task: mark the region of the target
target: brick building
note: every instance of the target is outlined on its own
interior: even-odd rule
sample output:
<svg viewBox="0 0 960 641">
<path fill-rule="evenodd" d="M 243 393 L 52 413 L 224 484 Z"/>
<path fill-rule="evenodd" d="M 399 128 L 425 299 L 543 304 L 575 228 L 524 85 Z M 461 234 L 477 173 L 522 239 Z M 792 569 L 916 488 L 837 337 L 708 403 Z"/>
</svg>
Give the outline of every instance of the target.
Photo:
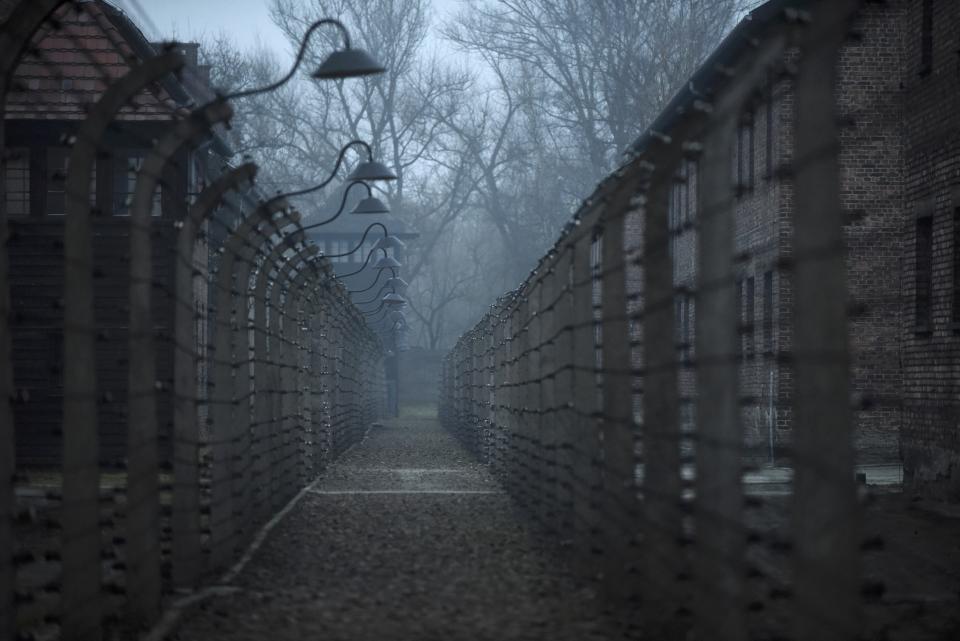
<svg viewBox="0 0 960 641">
<path fill-rule="evenodd" d="M 844 124 L 840 142 L 842 202 L 848 220 L 845 239 L 850 302 L 850 339 L 858 459 L 864 463 L 903 459 L 906 485 L 937 495 L 957 496 L 960 491 L 960 411 L 960 180 L 960 4 L 951 0 L 893 0 L 863 4 L 854 26 L 855 37 L 846 44 L 841 55 L 838 111 Z M 789 364 L 792 322 L 789 271 L 791 248 L 792 185 L 781 170 L 797 160 L 792 155 L 793 94 L 789 77 L 769 76 L 741 115 L 732 153 L 737 191 L 735 240 L 738 260 L 736 289 L 740 304 L 740 358 L 746 444 L 755 458 L 774 458 L 790 442 L 792 383 Z M 670 197 L 671 251 L 674 257 L 676 332 L 680 359 L 693 355 L 696 269 L 697 165 L 691 159 L 680 166 Z M 737 47 L 746 30 L 764 29 L 790 2 L 773 0 L 756 9 L 718 49 Z M 680 374 L 684 421 L 691 422 L 695 392 L 693 369 Z M 694 99 L 695 94 L 687 89 L 676 97 L 669 110 Z M 690 81 L 694 88 L 711 73 L 706 64 Z"/>
<path fill-rule="evenodd" d="M 901 444 L 907 483 L 940 497 L 960 498 L 960 3 L 950 0 L 917 0 L 907 3 L 910 8 L 902 24 L 906 43 L 902 65 L 903 101 L 903 192 L 905 207 L 901 224 L 903 243 L 902 309 L 903 421 Z"/>
<path fill-rule="evenodd" d="M 70 146 L 89 105 L 96 101 L 108 85 L 157 51 L 125 14 L 102 0 L 66 4 L 55 13 L 60 30 L 43 29 L 33 37 L 34 51 L 26 53 L 15 73 L 14 89 L 6 104 L 7 147 L 3 161 L 4 197 L 12 237 L 9 248 L 13 336 L 14 383 L 16 387 L 17 460 L 25 464 L 46 465 L 59 462 L 63 355 L 62 314 L 64 210 L 67 196 L 64 189 Z M 179 80 L 171 76 L 138 95 L 133 106 L 125 106 L 100 143 L 91 189 L 94 214 L 95 305 L 102 459 L 109 464 L 125 457 L 127 357 L 129 224 L 128 209 L 140 164 L 170 124 L 203 99 L 201 69 Z M 189 200 L 219 168 L 229 151 L 217 136 L 197 149 L 182 149 L 167 166 L 154 199 L 153 222 L 155 286 L 154 295 L 155 321 L 158 338 L 158 381 L 172 381 L 173 350 L 170 341 L 174 306 L 171 298 L 176 231 L 172 221 L 182 217 Z M 207 255 L 203 245 L 195 255 L 197 276 L 194 297 L 197 310 L 206 310 Z M 170 425 L 171 402 L 158 402 L 160 428 Z M 196 46 L 181 46 L 189 64 L 196 61 Z M 204 341 L 205 326 L 198 321 L 197 341 Z"/>
</svg>

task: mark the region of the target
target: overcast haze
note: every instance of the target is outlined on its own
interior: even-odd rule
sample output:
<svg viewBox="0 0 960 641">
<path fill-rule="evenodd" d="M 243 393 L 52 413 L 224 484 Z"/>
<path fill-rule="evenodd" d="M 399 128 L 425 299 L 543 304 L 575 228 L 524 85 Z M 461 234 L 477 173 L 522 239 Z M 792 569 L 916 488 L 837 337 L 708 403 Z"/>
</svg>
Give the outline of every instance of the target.
<svg viewBox="0 0 960 641">
<path fill-rule="evenodd" d="M 283 34 L 274 24 L 270 16 L 271 0 L 115 0 L 115 4 L 131 15 L 149 37 L 157 39 L 177 37 L 186 40 L 223 31 L 242 44 L 253 44 L 259 40 L 279 55 L 292 58 L 290 47 Z M 461 0 L 432 0 L 435 13 L 433 20 L 434 26 L 457 9 Z M 434 44 L 445 47 L 439 39 L 433 38 Z"/>
</svg>

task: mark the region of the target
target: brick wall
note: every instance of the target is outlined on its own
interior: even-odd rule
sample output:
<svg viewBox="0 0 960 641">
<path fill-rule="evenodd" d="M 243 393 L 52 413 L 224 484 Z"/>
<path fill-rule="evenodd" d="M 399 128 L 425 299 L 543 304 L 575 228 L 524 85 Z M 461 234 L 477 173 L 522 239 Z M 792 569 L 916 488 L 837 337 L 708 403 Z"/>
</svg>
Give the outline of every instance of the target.
<svg viewBox="0 0 960 641">
<path fill-rule="evenodd" d="M 960 343 L 960 303 L 954 293 L 958 277 L 958 219 L 960 175 L 960 4 L 954 0 L 914 1 L 903 23 L 906 55 L 902 78 L 904 89 L 904 120 L 905 214 L 902 226 L 902 331 L 904 382 L 903 407 L 904 420 L 901 440 L 906 484 L 912 489 L 943 498 L 960 499 Z M 918 284 L 924 283 L 924 270 L 929 280 L 928 314 L 918 314 Z M 919 242 L 928 244 L 931 261 L 928 269 L 918 269 Z M 928 25 L 932 27 L 927 40 L 929 59 L 924 59 L 924 5 L 932 11 Z M 916 231 L 929 224 L 929 242 Z"/>
<path fill-rule="evenodd" d="M 901 418 L 902 375 L 900 363 L 900 296 L 901 224 L 903 213 L 902 107 L 899 70 L 903 56 L 903 22 L 910 3 L 902 1 L 865 5 L 855 26 L 862 39 L 848 44 L 841 56 L 838 112 L 847 123 L 841 138 L 842 194 L 844 212 L 851 215 L 846 241 L 851 318 L 852 385 L 856 407 L 857 448 L 861 462 L 896 459 Z M 777 455 L 790 444 L 792 387 L 789 359 L 777 357 L 790 353 L 792 324 L 789 270 L 783 267 L 792 255 L 793 186 L 778 171 L 792 162 L 793 95 L 789 80 L 772 76 L 761 85 L 742 115 L 731 152 L 738 195 L 735 210 L 736 290 L 741 303 L 741 390 L 746 444 L 756 457 L 766 458 L 773 449 Z M 694 287 L 696 280 L 696 235 L 688 222 L 698 215 L 694 208 L 687 209 L 686 200 L 696 202 L 696 172 L 685 178 L 683 188 L 672 191 L 671 212 L 679 336 L 683 337 L 686 315 L 692 328 L 695 311 L 685 301 L 684 289 Z M 692 369 L 681 371 L 681 393 L 691 407 L 695 392 Z"/>
</svg>

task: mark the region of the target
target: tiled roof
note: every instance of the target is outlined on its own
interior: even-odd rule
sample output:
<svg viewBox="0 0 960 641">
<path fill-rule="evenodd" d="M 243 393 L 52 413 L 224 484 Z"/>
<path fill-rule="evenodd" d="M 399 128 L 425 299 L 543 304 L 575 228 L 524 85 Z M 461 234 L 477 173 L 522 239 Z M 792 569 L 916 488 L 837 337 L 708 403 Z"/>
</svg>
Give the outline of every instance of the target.
<svg viewBox="0 0 960 641">
<path fill-rule="evenodd" d="M 15 74 L 14 86 L 6 104 L 6 118 L 11 119 L 83 119 L 86 115 L 86 106 L 96 101 L 108 85 L 128 72 L 141 58 L 130 41 L 130 27 L 117 20 L 117 12 L 102 2 L 88 2 L 80 5 L 64 5 L 54 13 L 59 29 L 48 25 L 34 36 L 32 49 L 26 52 Z M 135 104 L 124 108 L 120 120 L 148 120 L 169 119 L 181 107 L 164 86 L 155 85 L 135 98 Z"/>
</svg>

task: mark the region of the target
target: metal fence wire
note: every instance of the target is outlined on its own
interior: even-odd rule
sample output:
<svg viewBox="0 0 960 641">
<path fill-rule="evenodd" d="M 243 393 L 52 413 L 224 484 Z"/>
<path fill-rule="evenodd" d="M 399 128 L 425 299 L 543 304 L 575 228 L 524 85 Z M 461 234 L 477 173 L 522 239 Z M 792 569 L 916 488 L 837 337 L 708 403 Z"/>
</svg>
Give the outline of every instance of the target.
<svg viewBox="0 0 960 641">
<path fill-rule="evenodd" d="M 61 167 L 47 178 L 62 194 L 61 215 L 21 216 L 9 211 L 8 180 L 0 186 L 0 319 L 0 637 L 86 639 L 127 634 L 156 622 L 164 595 L 194 588 L 234 564 L 257 530 L 350 445 L 357 442 L 382 410 L 385 393 L 382 347 L 326 260 L 306 239 L 296 211 L 282 198 L 259 199 L 254 186 L 256 165 L 213 167 L 192 157 L 233 114 L 230 105 L 211 94 L 202 106 L 174 101 L 161 84 L 196 74 L 176 46 L 134 51 L 110 26 L 101 3 L 34 0 L 1 3 L 6 19 L 0 26 L 0 101 L 5 117 L 67 120 L 69 133 L 49 142 L 62 151 Z M 127 163 L 128 194 L 107 204 L 103 196 L 104 168 Z M 12 167 L 30 153 L 13 140 L 19 132 L 0 126 L 4 168 Z M 196 171 L 204 177 L 199 193 L 187 193 L 180 177 Z M 19 460 L 14 455 L 35 438 L 44 446 Z M 105 50 L 91 49 L 90 34 L 102 34 Z M 64 106 L 55 114 L 45 113 L 52 96 Z M 129 160 L 130 147 L 140 151 L 136 162 Z"/>
<path fill-rule="evenodd" d="M 851 217 L 841 198 L 840 144 L 857 143 L 856 114 L 843 111 L 838 88 L 839 59 L 859 12 L 882 11 L 883 6 L 848 0 L 780 4 L 762 27 L 740 29 L 732 54 L 706 62 L 712 80 L 679 108 L 671 104 L 621 167 L 598 186 L 520 288 L 504 295 L 446 357 L 442 378 L 441 421 L 496 471 L 507 490 L 548 536 L 568 549 L 574 568 L 634 614 L 649 639 L 862 639 L 867 611 L 883 589 L 866 580 L 862 562 L 880 546 L 864 529 L 863 508 L 868 496 L 855 477 L 854 429 L 862 411 L 895 410 L 895 402 L 877 390 L 860 390 L 862 406 L 852 406 L 850 330 L 857 318 L 849 299 L 845 239 L 872 229 Z M 737 147 L 745 127 L 753 145 L 753 115 L 770 104 L 792 121 L 791 133 L 763 173 Z M 770 244 L 742 240 L 744 198 L 774 198 L 790 194 L 791 211 Z M 764 494 L 745 481 L 771 455 L 788 469 L 782 493 Z M 754 323 L 754 296 L 769 292 L 776 282 L 781 324 Z M 783 441 L 768 446 L 751 423 L 790 420 L 790 431 L 772 427 Z M 788 396 L 772 390 L 774 375 L 792 382 Z M 768 271 L 758 287 L 746 267 Z"/>
</svg>

